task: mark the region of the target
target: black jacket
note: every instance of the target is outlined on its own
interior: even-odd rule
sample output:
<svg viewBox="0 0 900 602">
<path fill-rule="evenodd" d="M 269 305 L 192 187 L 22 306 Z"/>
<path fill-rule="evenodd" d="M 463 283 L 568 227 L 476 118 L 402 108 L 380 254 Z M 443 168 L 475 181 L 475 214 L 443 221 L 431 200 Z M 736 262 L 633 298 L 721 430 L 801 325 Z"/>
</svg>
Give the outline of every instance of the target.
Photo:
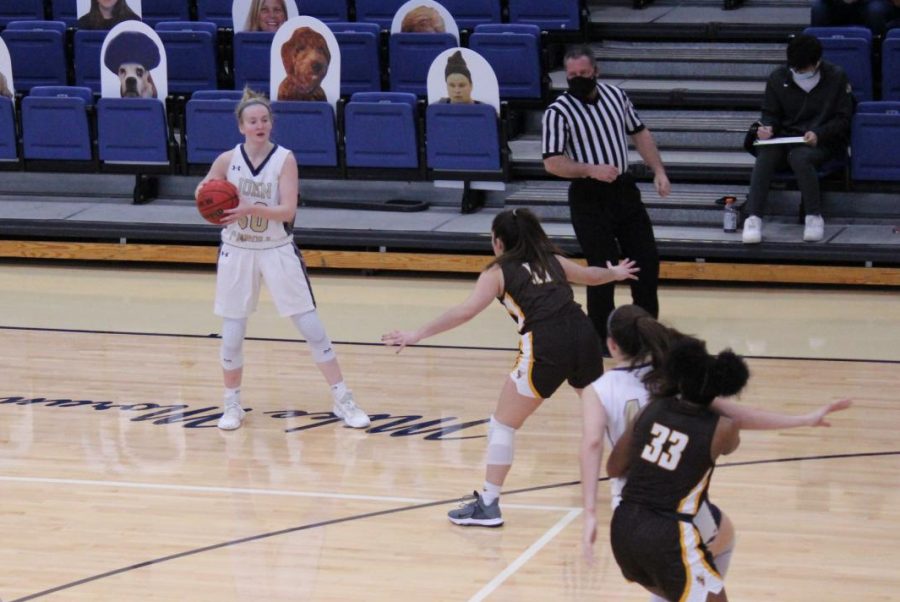
<svg viewBox="0 0 900 602">
<path fill-rule="evenodd" d="M 776 137 L 802 136 L 809 130 L 818 136 L 818 145 L 834 150 L 843 149 L 849 142 L 850 124 L 854 108 L 854 102 L 848 78 L 842 68 L 822 60 L 820 66 L 820 81 L 808 94 L 794 82 L 790 70 L 787 66 L 777 68 L 769 77 L 767 82 L 760 120 L 763 125 L 772 126 Z"/>
</svg>

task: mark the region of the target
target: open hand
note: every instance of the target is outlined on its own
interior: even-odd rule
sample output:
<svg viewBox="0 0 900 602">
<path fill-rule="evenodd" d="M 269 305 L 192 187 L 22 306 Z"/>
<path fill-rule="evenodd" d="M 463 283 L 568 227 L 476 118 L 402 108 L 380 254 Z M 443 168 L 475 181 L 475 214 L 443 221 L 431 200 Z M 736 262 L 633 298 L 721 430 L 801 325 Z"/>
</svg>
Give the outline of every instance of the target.
<svg viewBox="0 0 900 602">
<path fill-rule="evenodd" d="M 635 261 L 626 258 L 619 261 L 617 265 L 613 266 L 611 262 L 607 261 L 606 266 L 613 274 L 616 281 L 631 279 L 632 280 L 638 280 L 636 273 L 641 270 L 637 266 Z"/>
<path fill-rule="evenodd" d="M 827 427 L 831 427 L 830 422 L 825 419 L 827 415 L 833 412 L 842 411 L 848 408 L 852 405 L 852 400 L 848 399 L 842 399 L 823 405 L 817 410 L 809 414 L 809 426 L 818 427 L 816 426 Z"/>
<path fill-rule="evenodd" d="M 395 353 L 400 353 L 407 345 L 411 345 L 416 343 L 420 340 L 413 331 L 404 331 L 394 330 L 381 336 L 381 341 L 387 346 L 398 346 L 399 348 Z"/>
</svg>

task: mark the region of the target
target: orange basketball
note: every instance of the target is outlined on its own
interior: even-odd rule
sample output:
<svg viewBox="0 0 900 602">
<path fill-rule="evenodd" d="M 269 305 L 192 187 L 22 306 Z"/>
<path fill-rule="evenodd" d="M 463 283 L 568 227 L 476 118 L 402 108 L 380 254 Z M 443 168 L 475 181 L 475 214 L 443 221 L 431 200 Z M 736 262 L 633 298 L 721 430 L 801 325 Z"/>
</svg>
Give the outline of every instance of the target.
<svg viewBox="0 0 900 602">
<path fill-rule="evenodd" d="M 201 187 L 197 195 L 196 202 L 198 210 L 205 220 L 220 226 L 225 210 L 235 208 L 239 203 L 238 190 L 234 185 L 226 180 L 210 180 Z"/>
</svg>

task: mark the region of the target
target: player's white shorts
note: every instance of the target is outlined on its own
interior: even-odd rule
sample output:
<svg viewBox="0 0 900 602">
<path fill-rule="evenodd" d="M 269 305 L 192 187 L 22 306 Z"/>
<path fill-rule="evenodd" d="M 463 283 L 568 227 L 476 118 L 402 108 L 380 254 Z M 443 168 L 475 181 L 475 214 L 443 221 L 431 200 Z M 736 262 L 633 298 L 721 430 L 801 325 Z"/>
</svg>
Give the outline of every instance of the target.
<svg viewBox="0 0 900 602">
<path fill-rule="evenodd" d="M 261 281 L 265 282 L 280 315 L 284 317 L 307 312 L 316 308 L 304 265 L 294 244 L 290 243 L 267 249 L 249 249 L 222 243 L 219 251 L 214 312 L 218 316 L 235 319 L 246 318 L 255 311 L 259 296 Z"/>
</svg>

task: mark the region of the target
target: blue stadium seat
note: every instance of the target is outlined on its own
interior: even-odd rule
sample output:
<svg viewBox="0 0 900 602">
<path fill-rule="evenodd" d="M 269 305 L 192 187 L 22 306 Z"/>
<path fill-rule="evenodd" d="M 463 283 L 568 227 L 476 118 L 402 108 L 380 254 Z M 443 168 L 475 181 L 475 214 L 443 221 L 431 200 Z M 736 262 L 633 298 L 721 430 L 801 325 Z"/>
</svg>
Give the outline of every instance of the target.
<svg viewBox="0 0 900 602">
<path fill-rule="evenodd" d="M 882 45 L 882 92 L 881 96 L 883 100 L 887 100 L 900 101 L 900 28 L 888 30 Z"/>
<path fill-rule="evenodd" d="M 852 123 L 851 142 L 852 151 L 851 160 L 851 173 L 854 180 L 900 181 L 900 123 L 900 101 L 883 101 L 881 102 L 864 102 L 859 104 Z"/>
<path fill-rule="evenodd" d="M 840 37 L 845 38 L 860 38 L 866 40 L 871 47 L 873 40 L 873 35 L 871 30 L 863 26 L 844 26 L 822 27 L 806 27 L 802 33 L 820 38 Z"/>
<path fill-rule="evenodd" d="M 218 28 L 229 29 L 233 28 L 233 4 L 232 0 L 197 0 L 197 15 L 198 21 L 206 21 L 215 23 Z"/>
<path fill-rule="evenodd" d="M 168 165 L 169 161 L 168 148 L 168 130 L 164 104 L 156 99 L 116 98 L 101 98 L 97 104 L 98 139 L 99 159 L 105 163 L 122 164 Z"/>
<path fill-rule="evenodd" d="M 67 85 L 67 67 L 65 51 L 65 23 L 56 21 L 11 21 L 1 35 L 9 50 L 16 89 L 24 92 L 35 86 L 46 85 Z"/>
<path fill-rule="evenodd" d="M 300 15 L 308 15 L 319 19 L 326 23 L 335 22 L 346 22 L 348 19 L 348 11 L 347 0 L 297 0 L 298 11 Z"/>
<path fill-rule="evenodd" d="M 469 48 L 484 57 L 491 66 L 498 78 L 500 98 L 541 98 L 543 93 L 540 46 L 540 29 L 534 24 L 489 24 L 477 26 L 469 39 Z"/>
<path fill-rule="evenodd" d="M 345 108 L 344 124 L 347 167 L 380 168 L 417 168 L 419 164 L 416 122 L 416 111 L 417 97 L 413 94 L 392 92 L 354 94 Z"/>
<path fill-rule="evenodd" d="M 156 29 L 166 51 L 168 74 L 168 90 L 170 94 L 189 94 L 197 90 L 217 89 L 218 69 L 216 52 L 217 36 L 216 26 L 209 22 L 181 21 L 165 21 L 157 24 Z"/>
<path fill-rule="evenodd" d="M 322 101 L 274 101 L 272 105 L 274 120 L 273 140 L 292 151 L 300 167 L 338 167 L 337 141 L 334 109 L 330 103 Z"/>
<path fill-rule="evenodd" d="M 76 85 L 88 87 L 98 94 L 101 88 L 100 83 L 101 62 L 100 57 L 103 42 L 108 31 L 100 30 L 77 30 L 74 35 L 74 68 Z"/>
<path fill-rule="evenodd" d="M 501 23 L 501 11 L 500 0 L 441 0 L 441 4 L 447 9 L 454 18 L 459 29 L 473 30 L 478 24 Z"/>
<path fill-rule="evenodd" d="M 149 0 L 141 3 L 141 17 L 142 21 L 151 27 L 155 28 L 158 23 L 165 21 L 186 21 L 190 20 L 190 16 L 189 3 L 184 0 Z"/>
<path fill-rule="evenodd" d="M 337 22 L 328 24 L 334 34 L 341 51 L 341 94 L 347 96 L 357 92 L 374 91 L 381 91 L 381 67 L 379 47 L 380 27 L 374 23 L 358 23 Z"/>
<path fill-rule="evenodd" d="M 23 158 L 35 160 L 68 160 L 88 161 L 92 159 L 92 139 L 88 108 L 93 105 L 93 95 L 91 89 L 84 87 L 52 86 L 36 86 L 22 101 Z"/>
<path fill-rule="evenodd" d="M 0 28 L 5 27 L 12 21 L 23 20 L 43 20 L 45 17 L 43 0 L 0 0 Z"/>
<path fill-rule="evenodd" d="M 53 20 L 64 22 L 67 27 L 75 27 L 77 20 L 76 0 L 52 0 L 52 8 L 51 15 Z"/>
<path fill-rule="evenodd" d="M 397 11 L 405 2 L 405 0 L 355 0 L 356 21 L 377 23 L 383 29 L 390 29 L 395 15 Z"/>
<path fill-rule="evenodd" d="M 241 91 L 222 90 L 224 91 L 197 91 L 186 104 L 185 113 L 185 135 L 186 161 L 190 164 L 211 164 L 222 153 L 244 140 L 238 129 L 235 114 L 235 109 L 241 97 Z"/>
<path fill-rule="evenodd" d="M 579 31 L 580 25 L 579 0 L 509 0 L 509 23 L 529 23 L 537 25 L 543 30 L 564 30 Z"/>
<path fill-rule="evenodd" d="M 234 89 L 242 89 L 246 86 L 258 91 L 268 93 L 269 89 L 271 60 L 270 55 L 274 33 L 266 32 L 238 32 L 234 35 L 233 46 Z"/>
<path fill-rule="evenodd" d="M 427 107 L 426 116 L 426 136 L 427 164 L 429 168 L 439 170 L 464 170 L 469 179 L 477 179 L 471 171 L 496 171 L 501 170 L 499 125 L 496 111 L 492 106 L 484 104 L 432 104 Z"/>
<path fill-rule="evenodd" d="M 816 36 L 822 44 L 824 59 L 842 67 L 847 74 L 852 87 L 854 96 L 858 102 L 869 101 L 873 99 L 872 52 L 872 34 L 867 28 L 859 27 L 811 27 L 805 29 L 803 33 Z"/>
<path fill-rule="evenodd" d="M 4 96 L 0 96 L 0 162 L 18 161 L 17 146 L 16 121 L 13 100 Z"/>
<path fill-rule="evenodd" d="M 458 46 L 457 39 L 450 33 L 393 33 L 389 39 L 390 85 L 391 91 L 408 92 L 422 96 L 427 94 L 426 80 L 429 68 L 434 59 L 444 50 Z"/>
</svg>

